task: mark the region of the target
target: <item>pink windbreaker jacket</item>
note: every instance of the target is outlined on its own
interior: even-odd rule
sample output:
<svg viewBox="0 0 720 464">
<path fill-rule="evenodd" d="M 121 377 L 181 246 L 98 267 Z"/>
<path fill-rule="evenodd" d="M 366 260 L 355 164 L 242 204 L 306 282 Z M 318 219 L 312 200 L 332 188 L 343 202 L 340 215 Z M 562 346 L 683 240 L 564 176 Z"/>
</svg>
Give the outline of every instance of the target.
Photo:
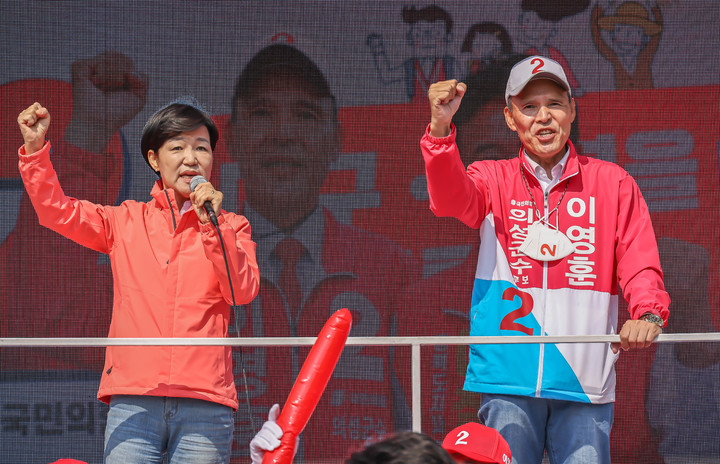
<svg viewBox="0 0 720 464">
<path fill-rule="evenodd" d="M 437 216 L 454 216 L 470 227 L 479 229 L 480 245 L 470 312 L 470 335 L 544 336 L 571 335 L 601 335 L 617 333 L 619 280 L 633 320 L 648 312 L 657 314 L 667 321 L 669 297 L 664 288 L 657 247 L 648 209 L 636 183 L 628 173 L 615 164 L 579 155 L 569 141 L 570 154 L 562 176 L 546 197 L 522 150 L 511 160 L 474 162 L 465 170 L 455 143 L 456 131 L 454 125 L 451 134 L 443 138 L 431 137 L 429 127 L 420 143 L 425 162 L 431 209 Z M 614 356 L 608 343 L 582 344 L 515 344 L 471 346 L 464 389 L 472 391 L 600 403 L 614 402 L 615 387 Z M 576 250 L 567 257 L 549 263 L 533 259 L 518 251 L 531 223 L 556 207 L 548 220 L 572 241 Z"/>
<path fill-rule="evenodd" d="M 172 191 L 162 190 L 160 180 L 154 185 L 150 202 L 127 201 L 118 206 L 103 206 L 65 196 L 50 160 L 50 144 L 46 143 L 43 149 L 33 154 L 25 154 L 23 146 L 19 152 L 19 170 L 41 224 L 86 247 L 109 255 L 113 272 L 114 300 L 109 337 L 227 337 L 230 314 L 231 292 L 217 232 L 212 224 L 201 224 L 192 209 L 181 216 Z M 231 348 L 226 346 L 157 346 L 109 346 L 97 398 L 107 403 L 114 394 L 197 398 L 237 408 L 236 390 L 233 378 Z M 227 253 L 235 300 L 238 305 L 248 303 L 258 294 L 260 278 L 248 221 L 242 216 L 223 211 L 217 218 Z M 86 305 L 88 311 L 106 310 L 93 307 L 93 301 L 78 301 L 77 305 Z"/>
</svg>

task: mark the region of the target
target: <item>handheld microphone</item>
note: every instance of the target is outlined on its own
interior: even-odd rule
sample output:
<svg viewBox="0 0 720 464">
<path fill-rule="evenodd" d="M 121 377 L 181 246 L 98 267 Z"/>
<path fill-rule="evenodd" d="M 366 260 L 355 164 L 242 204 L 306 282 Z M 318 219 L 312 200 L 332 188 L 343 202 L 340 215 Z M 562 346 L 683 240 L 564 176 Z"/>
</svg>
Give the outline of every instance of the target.
<svg viewBox="0 0 720 464">
<path fill-rule="evenodd" d="M 205 201 L 203 206 L 210 220 L 215 227 L 219 227 L 217 218 L 210 201 Z M 200 175 L 196 175 L 191 179 L 190 186 L 191 192 L 193 192 L 199 184 L 208 182 L 204 177 Z"/>
</svg>

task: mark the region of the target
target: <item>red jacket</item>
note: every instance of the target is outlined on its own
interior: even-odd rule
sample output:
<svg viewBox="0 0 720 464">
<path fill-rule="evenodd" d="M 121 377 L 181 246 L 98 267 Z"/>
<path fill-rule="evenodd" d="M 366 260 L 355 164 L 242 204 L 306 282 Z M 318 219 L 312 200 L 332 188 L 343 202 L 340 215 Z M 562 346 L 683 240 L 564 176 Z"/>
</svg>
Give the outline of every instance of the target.
<svg viewBox="0 0 720 464">
<path fill-rule="evenodd" d="M 215 229 L 211 224 L 201 224 L 192 210 L 181 216 L 173 195 L 156 182 L 150 202 L 125 201 L 121 206 L 104 206 L 65 196 L 50 161 L 48 143 L 37 153 L 26 155 L 21 147 L 19 167 L 24 184 L 41 224 L 84 246 L 109 255 L 113 272 L 114 290 L 113 314 L 108 337 L 227 337 L 231 299 L 224 259 Z M 127 347 L 107 347 L 105 365 L 98 396 L 105 403 L 115 394 L 166 396 L 196 398 L 215 402 L 237 408 L 236 392 L 232 372 L 232 359 L 230 346 L 196 347 L 191 346 Z M 248 221 L 242 216 L 224 212 L 218 218 L 227 252 L 236 304 L 246 304 L 255 297 L 259 288 L 259 273 Z"/>
</svg>

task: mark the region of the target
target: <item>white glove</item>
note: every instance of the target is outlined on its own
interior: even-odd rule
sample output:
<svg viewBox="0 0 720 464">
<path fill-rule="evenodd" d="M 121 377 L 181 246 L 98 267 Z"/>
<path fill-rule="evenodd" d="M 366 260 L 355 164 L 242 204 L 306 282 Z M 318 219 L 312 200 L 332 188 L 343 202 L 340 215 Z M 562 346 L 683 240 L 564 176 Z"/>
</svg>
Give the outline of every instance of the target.
<svg viewBox="0 0 720 464">
<path fill-rule="evenodd" d="M 250 453 L 252 464 L 262 464 L 263 459 L 266 451 L 274 451 L 281 443 L 280 439 L 283 435 L 283 431 L 276 422 L 280 412 L 280 408 L 279 404 L 274 404 L 271 408 L 268 414 L 268 420 L 263 425 L 261 429 L 250 442 Z"/>
</svg>

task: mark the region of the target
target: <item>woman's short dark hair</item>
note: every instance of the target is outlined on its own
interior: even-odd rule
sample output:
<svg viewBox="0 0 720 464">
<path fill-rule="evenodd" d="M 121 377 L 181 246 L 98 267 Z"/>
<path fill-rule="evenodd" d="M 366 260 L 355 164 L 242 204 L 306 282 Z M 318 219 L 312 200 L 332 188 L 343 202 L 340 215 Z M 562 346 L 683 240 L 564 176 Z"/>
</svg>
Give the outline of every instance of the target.
<svg viewBox="0 0 720 464">
<path fill-rule="evenodd" d="M 141 151 L 146 163 L 150 164 L 148 158 L 148 153 L 151 149 L 156 152 L 167 140 L 185 132 L 194 130 L 204 125 L 209 131 L 211 148 L 214 150 L 219 137 L 219 133 L 215 123 L 207 113 L 196 101 L 187 99 L 179 99 L 170 103 L 159 110 L 148 120 L 144 128 L 141 140 Z"/>
</svg>

